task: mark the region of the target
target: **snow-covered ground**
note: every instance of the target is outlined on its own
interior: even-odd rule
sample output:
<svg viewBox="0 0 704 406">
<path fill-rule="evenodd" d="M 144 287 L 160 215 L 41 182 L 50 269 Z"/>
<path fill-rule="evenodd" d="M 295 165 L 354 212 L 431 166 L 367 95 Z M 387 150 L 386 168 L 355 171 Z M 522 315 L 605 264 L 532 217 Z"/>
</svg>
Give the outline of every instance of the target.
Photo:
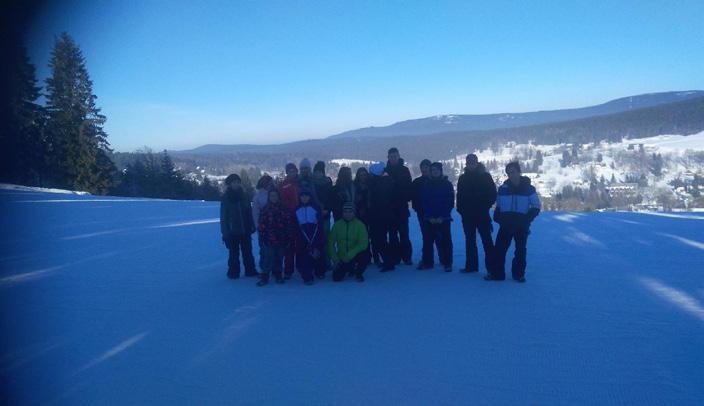
<svg viewBox="0 0 704 406">
<path fill-rule="evenodd" d="M 257 288 L 253 279 L 228 280 L 225 276 L 226 253 L 219 236 L 217 203 L 126 199 L 0 191 L 2 238 L 0 242 L 0 303 L 2 307 L 0 365 L 4 404 L 538 404 L 700 404 L 704 396 L 704 267 L 704 214 L 575 213 L 542 213 L 536 220 L 529 241 L 527 283 L 484 282 L 479 275 L 416 270 L 406 266 L 385 275 L 370 267 L 366 283 L 325 281 L 307 287 L 296 277 L 290 283 Z M 465 261 L 460 221 L 453 224 L 456 268 Z M 411 222 L 416 260 L 419 253 L 419 230 L 414 218 Z"/>
</svg>

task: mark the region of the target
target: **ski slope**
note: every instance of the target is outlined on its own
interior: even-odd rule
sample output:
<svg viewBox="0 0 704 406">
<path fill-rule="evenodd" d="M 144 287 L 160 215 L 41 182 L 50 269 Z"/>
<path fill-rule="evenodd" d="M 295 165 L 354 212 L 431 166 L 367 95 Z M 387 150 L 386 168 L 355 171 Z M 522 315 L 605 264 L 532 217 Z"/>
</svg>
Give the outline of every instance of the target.
<svg viewBox="0 0 704 406">
<path fill-rule="evenodd" d="M 704 215 L 677 214 L 653 215 L 630 213 L 542 213 L 535 221 L 528 245 L 527 284 L 482 281 L 481 275 L 424 271 L 402 266 L 385 275 L 370 267 L 365 283 L 323 281 L 308 287 L 296 276 L 290 283 L 257 288 L 253 279 L 228 280 L 225 276 L 227 253 L 219 238 L 218 203 L 47 194 L 0 190 L 2 237 L 0 244 L 0 301 L 2 305 L 0 363 L 3 404 L 340 404 L 344 405 L 431 404 L 590 404 L 599 405 L 636 404 L 701 405 L 704 390 Z M 455 270 L 464 264 L 464 247 L 460 221 L 454 222 Z M 419 254 L 419 234 L 416 219 L 411 219 L 415 259 Z"/>
</svg>

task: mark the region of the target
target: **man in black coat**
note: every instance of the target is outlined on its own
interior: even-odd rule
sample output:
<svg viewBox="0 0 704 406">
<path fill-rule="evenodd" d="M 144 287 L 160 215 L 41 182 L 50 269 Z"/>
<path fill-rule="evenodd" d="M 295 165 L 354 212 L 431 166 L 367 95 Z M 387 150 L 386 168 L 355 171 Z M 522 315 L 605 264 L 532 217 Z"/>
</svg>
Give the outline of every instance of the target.
<svg viewBox="0 0 704 406">
<path fill-rule="evenodd" d="M 385 172 L 389 174 L 394 182 L 393 194 L 391 199 L 391 203 L 393 210 L 393 215 L 391 225 L 391 245 L 399 245 L 399 250 L 401 258 L 406 265 L 412 265 L 412 247 L 409 236 L 409 222 L 410 212 L 408 207 L 408 203 L 412 197 L 412 178 L 409 169 L 404 165 L 404 161 L 400 156 L 398 149 L 394 147 L 388 150 L 388 160 Z"/>
<path fill-rule="evenodd" d="M 427 241 L 433 241 L 429 236 L 429 223 L 424 221 L 421 199 L 421 194 L 423 187 L 427 185 L 430 180 L 430 173 L 431 161 L 425 158 L 420 164 L 421 175 L 412 181 L 412 207 L 416 213 L 423 239 L 422 254 L 422 258 L 417 268 L 420 270 L 432 268 L 434 263 L 434 255 L 432 255 L 432 247 L 427 247 Z M 431 255 L 427 255 L 429 251 Z"/>
<path fill-rule="evenodd" d="M 478 254 L 476 242 L 476 233 L 478 232 L 481 238 L 485 256 L 485 265 L 489 273 L 491 272 L 493 255 L 492 229 L 491 218 L 489 212 L 491 206 L 495 203 L 497 194 L 495 184 L 491 174 L 487 172 L 483 164 L 479 163 L 476 154 L 469 154 L 466 158 L 466 165 L 464 174 L 460 175 L 457 186 L 457 210 L 461 214 L 466 245 L 466 266 L 459 272 L 478 272 Z"/>
<path fill-rule="evenodd" d="M 251 202 L 243 190 L 240 177 L 235 174 L 230 174 L 225 181 L 227 188 L 221 200 L 220 213 L 220 220 L 222 239 L 229 251 L 227 276 L 232 279 L 237 279 L 240 275 L 240 267 L 239 254 L 241 250 L 245 268 L 245 276 L 257 276 L 256 268 L 252 251 L 251 235 L 255 230 L 252 214 Z"/>
<path fill-rule="evenodd" d="M 394 184 L 393 180 L 384 170 L 384 164 L 380 162 L 371 165 L 369 171 L 372 177 L 369 181 L 369 214 L 368 218 L 370 233 L 370 237 L 374 251 L 380 253 L 383 262 L 381 271 L 385 272 L 394 270 L 400 259 L 398 248 L 398 243 L 394 244 L 390 243 L 393 226 L 394 209 L 392 206 L 392 195 L 394 188 Z"/>
</svg>

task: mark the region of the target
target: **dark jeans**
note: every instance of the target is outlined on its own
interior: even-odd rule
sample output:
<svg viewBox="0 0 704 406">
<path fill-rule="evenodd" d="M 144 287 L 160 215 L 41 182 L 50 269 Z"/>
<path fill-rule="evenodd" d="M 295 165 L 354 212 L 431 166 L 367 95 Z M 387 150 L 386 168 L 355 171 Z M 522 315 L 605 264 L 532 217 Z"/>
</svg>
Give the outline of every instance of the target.
<svg viewBox="0 0 704 406">
<path fill-rule="evenodd" d="M 262 257 L 262 267 L 263 269 L 262 276 L 267 278 L 272 274 L 276 277 L 282 276 L 282 267 L 283 259 L 286 253 L 287 247 L 283 245 L 262 245 L 260 249 L 260 253 Z"/>
<path fill-rule="evenodd" d="M 412 247 L 409 235 L 409 222 L 408 209 L 395 212 L 395 217 L 392 221 L 390 227 L 390 234 L 389 243 L 400 258 L 399 259 L 405 262 L 411 261 L 412 257 Z"/>
<path fill-rule="evenodd" d="M 347 274 L 352 273 L 356 276 L 361 276 L 364 272 L 370 261 L 370 255 L 368 250 L 364 250 L 355 256 L 351 261 L 346 263 L 340 261 L 333 271 L 333 280 L 337 282 L 343 280 Z"/>
<path fill-rule="evenodd" d="M 438 254 L 441 264 L 446 267 L 452 266 L 453 260 L 453 245 L 451 237 L 451 221 L 447 220 L 439 224 L 432 224 L 425 220 L 426 233 L 422 235 L 424 239 L 423 246 L 429 251 L 424 253 L 424 258 L 427 256 L 433 259 L 433 245 L 435 244 L 438 248 Z"/>
<path fill-rule="evenodd" d="M 240 272 L 240 265 L 239 254 L 241 250 L 246 275 L 256 275 L 256 270 L 254 258 L 252 252 L 252 246 L 251 235 L 247 234 L 247 235 L 235 237 L 230 237 L 229 242 L 228 275 L 239 276 Z"/>
<path fill-rule="evenodd" d="M 466 269 L 473 272 L 479 270 L 478 259 L 478 253 L 476 239 L 476 233 L 478 232 L 480 236 L 484 251 L 484 260 L 487 273 L 491 271 L 494 245 L 492 240 L 491 225 L 491 221 L 487 214 L 486 219 L 467 215 L 462 217 L 462 223 L 465 236 L 466 260 Z"/>
<path fill-rule="evenodd" d="M 503 226 L 499 228 L 494 249 L 494 260 L 492 276 L 501 279 L 505 278 L 505 258 L 512 239 L 515 243 L 514 256 L 512 262 L 512 278 L 517 279 L 524 277 L 526 268 L 527 240 L 529 232 L 528 229 L 518 228 L 509 228 Z"/>
</svg>

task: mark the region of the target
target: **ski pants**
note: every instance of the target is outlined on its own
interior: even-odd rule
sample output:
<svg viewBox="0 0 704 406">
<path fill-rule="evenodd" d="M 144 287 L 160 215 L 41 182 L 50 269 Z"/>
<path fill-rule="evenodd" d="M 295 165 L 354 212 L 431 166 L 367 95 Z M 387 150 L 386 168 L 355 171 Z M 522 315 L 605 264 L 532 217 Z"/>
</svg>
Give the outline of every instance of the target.
<svg viewBox="0 0 704 406">
<path fill-rule="evenodd" d="M 342 281 L 347 274 L 353 274 L 356 276 L 361 276 L 370 262 L 371 257 L 368 250 L 364 250 L 358 254 L 350 261 L 346 263 L 340 261 L 333 271 L 333 280 L 337 282 Z"/>
<path fill-rule="evenodd" d="M 421 215 L 418 219 L 421 232 L 422 236 L 422 254 L 421 263 L 428 266 L 434 266 L 434 258 L 435 258 L 433 245 L 434 241 L 435 241 L 438 252 L 440 251 L 440 247 L 435 240 L 433 233 L 431 229 L 431 224 L 428 222 L 423 220 Z"/>
<path fill-rule="evenodd" d="M 462 222 L 465 238 L 466 258 L 466 262 L 465 266 L 467 270 L 473 272 L 479 270 L 478 259 L 478 254 L 476 238 L 477 231 L 479 233 L 484 251 L 484 261 L 487 272 L 490 272 L 492 265 L 494 245 L 492 239 L 491 226 L 491 220 L 487 214 L 486 218 L 467 215 L 462 217 Z"/>
<path fill-rule="evenodd" d="M 494 261 L 492 275 L 500 279 L 505 278 L 505 257 L 513 239 L 515 243 L 511 270 L 513 279 L 517 279 L 524 277 L 526 268 L 527 242 L 529 230 L 522 228 L 512 228 L 501 226 L 498 232 L 494 249 Z"/>
<path fill-rule="evenodd" d="M 370 223 L 370 230 L 372 245 L 374 252 L 380 254 L 382 260 L 385 265 L 390 265 L 394 266 L 399 263 L 398 242 L 397 239 L 395 245 L 393 241 L 388 239 L 391 234 L 391 222 L 386 219 L 379 219 Z"/>
<path fill-rule="evenodd" d="M 250 234 L 246 234 L 246 235 L 234 237 L 230 237 L 228 244 L 229 255 L 228 260 L 228 275 L 234 275 L 239 276 L 240 272 L 240 261 L 239 256 L 241 251 L 246 275 L 252 275 L 257 273 L 254 258 L 252 252 L 252 243 Z"/>
<path fill-rule="evenodd" d="M 262 276 L 266 278 L 273 274 L 276 278 L 282 275 L 282 262 L 287 250 L 286 245 L 262 245 L 260 249 L 263 264 L 262 267 L 263 269 Z"/>
</svg>

